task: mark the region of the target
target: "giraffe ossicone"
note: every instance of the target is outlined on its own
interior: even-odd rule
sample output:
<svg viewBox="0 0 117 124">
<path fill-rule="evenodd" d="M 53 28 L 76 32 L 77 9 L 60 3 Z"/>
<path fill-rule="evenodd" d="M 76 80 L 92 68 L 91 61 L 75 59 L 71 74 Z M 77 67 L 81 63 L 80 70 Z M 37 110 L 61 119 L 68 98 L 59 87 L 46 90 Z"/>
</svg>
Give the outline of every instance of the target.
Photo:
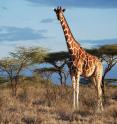
<svg viewBox="0 0 117 124">
<path fill-rule="evenodd" d="M 101 87 L 102 83 L 102 79 L 103 67 L 101 62 L 97 57 L 92 55 L 88 53 L 80 46 L 79 42 L 77 42 L 73 36 L 72 32 L 71 31 L 65 18 L 64 13 L 65 9 L 62 9 L 62 7 L 56 7 L 58 8 L 53 10 L 55 11 L 58 20 L 59 20 L 62 27 L 63 31 L 65 37 L 68 50 L 69 54 L 70 61 L 68 65 L 69 69 L 70 69 L 70 73 L 72 81 L 73 91 L 73 105 L 74 109 L 79 108 L 79 82 L 80 76 L 83 76 L 87 78 L 91 78 L 96 88 L 97 92 L 98 104 L 97 102 L 98 110 L 102 111 L 103 110 L 102 99 L 102 91 Z"/>
</svg>

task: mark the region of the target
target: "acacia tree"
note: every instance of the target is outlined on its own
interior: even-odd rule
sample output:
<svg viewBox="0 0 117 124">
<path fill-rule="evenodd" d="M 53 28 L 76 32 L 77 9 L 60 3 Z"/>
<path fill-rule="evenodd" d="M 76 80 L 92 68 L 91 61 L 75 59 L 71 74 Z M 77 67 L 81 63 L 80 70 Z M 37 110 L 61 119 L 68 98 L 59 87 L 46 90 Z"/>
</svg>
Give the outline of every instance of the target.
<svg viewBox="0 0 117 124">
<path fill-rule="evenodd" d="M 104 81 L 106 76 L 110 71 L 117 63 L 117 44 L 113 44 L 109 45 L 105 45 L 98 47 L 100 48 L 92 49 L 88 49 L 87 52 L 88 52 L 97 56 L 98 56 L 105 65 L 104 74 L 103 72 L 102 81 L 102 88 L 103 94 L 105 97 L 104 89 L 105 85 Z"/>
<path fill-rule="evenodd" d="M 38 58 L 38 61 L 42 61 L 43 55 L 42 51 L 44 51 L 43 49 L 39 47 L 35 48 L 30 47 L 30 48 L 19 47 L 17 48 L 16 48 L 15 52 L 10 52 L 10 57 L 7 57 L 1 60 L 0 61 L 0 71 L 1 69 L 4 73 L 5 71 L 7 75 L 11 85 L 12 89 L 12 93 L 15 97 L 16 95 L 17 89 L 17 85 L 19 81 L 19 78 L 23 69 L 25 69 L 25 68 L 30 66 L 30 64 L 31 66 L 33 62 L 32 61 L 32 57 L 36 59 Z"/>
<path fill-rule="evenodd" d="M 17 84 L 19 80 L 19 74 L 23 67 L 21 63 L 20 66 L 17 61 L 15 59 L 8 57 L 5 58 L 1 60 L 0 61 L 0 70 L 6 73 L 6 77 L 7 76 L 9 80 L 11 85 L 13 97 L 14 96 L 16 95 L 17 88 Z"/>
<path fill-rule="evenodd" d="M 105 45 L 100 47 L 99 50 L 102 61 L 104 61 L 104 65 L 105 63 L 106 65 L 102 79 L 104 83 L 104 80 L 106 76 L 109 72 L 117 63 L 117 44 L 112 44 L 114 45 Z"/>
<path fill-rule="evenodd" d="M 52 65 L 53 67 L 52 66 L 49 70 L 47 69 L 45 70 L 50 71 L 58 73 L 59 77 L 59 78 L 61 85 L 66 84 L 66 81 L 69 74 L 69 72 L 65 70 L 65 65 L 67 64 L 68 58 L 69 57 L 68 52 L 56 52 L 52 53 L 49 53 L 47 57 L 45 57 L 45 62 L 46 62 Z"/>
</svg>

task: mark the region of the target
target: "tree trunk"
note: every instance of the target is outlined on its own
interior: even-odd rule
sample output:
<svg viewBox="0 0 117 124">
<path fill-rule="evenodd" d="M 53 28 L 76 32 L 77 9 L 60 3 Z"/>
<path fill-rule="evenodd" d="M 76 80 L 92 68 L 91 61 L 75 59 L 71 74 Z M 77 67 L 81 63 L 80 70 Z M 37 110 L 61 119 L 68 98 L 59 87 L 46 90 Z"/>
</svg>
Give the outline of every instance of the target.
<svg viewBox="0 0 117 124">
<path fill-rule="evenodd" d="M 17 85 L 19 81 L 19 76 L 15 76 L 14 79 L 14 96 L 18 95 L 17 94 Z"/>
<path fill-rule="evenodd" d="M 13 97 L 14 95 L 14 89 L 13 80 L 14 79 L 10 78 L 11 89 L 11 93 Z"/>
<path fill-rule="evenodd" d="M 63 80 L 61 72 L 59 72 L 60 80 L 61 85 L 63 85 Z"/>
<path fill-rule="evenodd" d="M 17 85 L 19 81 L 19 77 L 17 76 L 13 77 L 15 78 L 10 78 L 11 85 L 12 91 L 12 96 L 16 96 L 17 92 Z"/>
</svg>

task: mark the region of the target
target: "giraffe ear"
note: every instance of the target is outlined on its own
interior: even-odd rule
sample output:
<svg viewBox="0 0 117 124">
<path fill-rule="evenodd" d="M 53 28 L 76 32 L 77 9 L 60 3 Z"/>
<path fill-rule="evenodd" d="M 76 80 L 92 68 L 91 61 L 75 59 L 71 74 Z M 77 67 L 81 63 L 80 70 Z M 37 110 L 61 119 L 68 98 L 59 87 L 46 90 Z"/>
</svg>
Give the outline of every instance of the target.
<svg viewBox="0 0 117 124">
<path fill-rule="evenodd" d="M 64 12 L 65 12 L 66 9 L 61 10 Z"/>
<path fill-rule="evenodd" d="M 58 10 L 54 9 L 55 12 Z"/>
</svg>

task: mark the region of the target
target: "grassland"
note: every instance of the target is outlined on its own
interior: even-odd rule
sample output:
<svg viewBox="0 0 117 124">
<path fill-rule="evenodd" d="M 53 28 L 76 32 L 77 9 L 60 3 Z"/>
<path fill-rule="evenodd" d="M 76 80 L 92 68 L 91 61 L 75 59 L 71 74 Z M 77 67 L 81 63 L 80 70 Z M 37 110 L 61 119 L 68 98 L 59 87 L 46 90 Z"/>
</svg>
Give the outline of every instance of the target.
<svg viewBox="0 0 117 124">
<path fill-rule="evenodd" d="M 104 112 L 100 114 L 96 114 L 95 109 L 96 111 L 96 95 L 95 90 L 93 85 L 80 85 L 80 110 L 78 111 L 73 111 L 72 108 L 72 88 L 69 86 L 61 86 L 53 85 L 47 81 L 44 81 L 35 79 L 33 80 L 26 80 L 20 81 L 20 83 L 18 86 L 17 96 L 15 97 L 14 98 L 11 94 L 11 89 L 9 85 L 1 85 L 0 88 L 0 124 L 117 124 L 117 87 L 106 87 L 106 102 L 104 105 Z"/>
</svg>

